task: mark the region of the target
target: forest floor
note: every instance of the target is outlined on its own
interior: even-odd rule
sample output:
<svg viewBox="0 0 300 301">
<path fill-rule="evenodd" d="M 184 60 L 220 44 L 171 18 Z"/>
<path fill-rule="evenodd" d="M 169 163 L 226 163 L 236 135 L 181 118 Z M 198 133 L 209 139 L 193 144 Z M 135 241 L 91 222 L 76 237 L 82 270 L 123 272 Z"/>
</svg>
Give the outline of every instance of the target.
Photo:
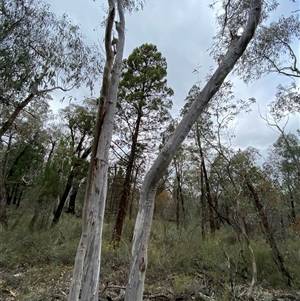
<svg viewBox="0 0 300 301">
<path fill-rule="evenodd" d="M 196 240 L 192 237 L 187 238 L 183 232 L 179 235 L 175 226 L 155 221 L 150 241 L 149 260 L 145 287 L 144 300 L 158 300 L 181 301 L 199 300 L 210 301 L 245 300 L 251 283 L 251 264 L 246 253 L 242 255 L 242 245 L 233 243 L 232 234 L 224 231 L 205 242 Z M 1 231 L 0 262 L 0 300 L 39 301 L 66 300 L 71 279 L 74 260 L 81 230 L 80 219 L 73 217 L 65 217 L 57 227 L 44 230 L 29 231 L 27 227 L 18 226 L 12 231 Z M 288 267 L 293 275 L 294 282 L 291 287 L 287 286 L 283 278 L 274 264 L 267 246 L 258 238 L 253 245 L 256 252 L 258 269 L 258 280 L 254 288 L 251 300 L 274 301 L 300 301 L 300 261 L 299 236 L 290 240 L 287 247 L 289 253 L 283 249 L 287 242 L 282 247 Z M 111 226 L 105 227 L 102 249 L 102 259 L 100 291 L 100 300 L 121 300 L 127 278 L 128 262 L 130 251 L 130 239 L 134 223 L 129 221 L 124 231 L 124 238 L 118 250 L 111 247 Z M 193 233 L 198 237 L 198 233 Z"/>
<path fill-rule="evenodd" d="M 41 301 L 66 300 L 72 272 L 72 266 L 43 266 L 45 267 L 17 268 L 9 271 L 1 266 L 0 273 L 0 300 L 7 301 L 13 301 L 17 300 L 28 301 Z M 152 283 L 145 292 L 144 300 L 166 300 L 175 301 L 184 300 L 188 301 L 193 300 L 215 301 L 220 300 L 245 300 L 249 286 L 245 285 L 239 285 L 235 287 L 235 297 L 228 291 L 222 296 L 215 296 L 214 292 L 210 295 L 207 291 L 207 288 L 199 283 L 198 286 L 194 284 L 193 288 L 189 286 L 185 291 L 175 294 L 173 288 L 172 282 L 165 281 L 165 283 Z M 255 287 L 252 300 L 271 301 L 281 301 L 300 300 L 300 289 L 273 289 L 259 285 Z M 117 283 L 106 282 L 101 288 L 99 300 L 107 300 L 109 295 L 113 300 L 120 297 L 123 293 L 123 287 Z"/>
</svg>

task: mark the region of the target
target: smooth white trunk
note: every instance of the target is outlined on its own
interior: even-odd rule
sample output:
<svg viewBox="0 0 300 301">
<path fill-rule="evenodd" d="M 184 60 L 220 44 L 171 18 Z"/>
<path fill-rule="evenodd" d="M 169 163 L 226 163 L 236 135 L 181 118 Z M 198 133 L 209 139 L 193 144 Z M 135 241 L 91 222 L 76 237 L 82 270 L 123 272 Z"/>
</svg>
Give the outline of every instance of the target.
<svg viewBox="0 0 300 301">
<path fill-rule="evenodd" d="M 118 43 L 117 52 L 112 66 L 110 60 L 114 58 L 109 55 L 112 53 L 111 42 L 111 36 L 112 32 L 111 28 L 106 30 L 106 34 L 110 36 L 106 40 L 106 49 L 108 53 L 103 77 L 103 82 L 100 99 L 104 100 L 100 101 L 96 125 L 94 141 L 95 145 L 92 153 L 85 199 L 83 218 L 83 227 L 81 239 L 78 247 L 68 301 L 78 301 L 79 297 L 80 289 L 82 289 L 81 300 L 89 301 L 98 301 L 101 252 L 102 234 L 105 205 L 107 190 L 108 164 L 109 150 L 112 136 L 114 119 L 114 114 L 117 101 L 117 93 L 120 79 L 125 39 L 124 31 L 125 23 L 122 0 L 117 0 L 117 7 L 120 21 L 115 23 L 118 34 Z M 110 21 L 114 22 L 114 18 L 115 4 L 114 0 L 108 0 L 109 4 L 111 17 Z"/>
<path fill-rule="evenodd" d="M 83 267 L 87 241 L 87 233 L 85 232 L 86 233 L 82 233 L 75 259 L 75 264 L 74 266 L 72 279 L 69 291 L 68 300 L 69 301 L 78 301 L 81 287 L 81 284 L 83 272 Z"/>
<path fill-rule="evenodd" d="M 129 273 L 129 278 L 126 289 L 125 297 L 125 301 L 141 301 L 143 296 L 145 276 L 147 265 L 147 252 L 154 206 L 154 200 L 157 183 L 167 168 L 169 164 L 193 125 L 199 117 L 201 113 L 220 87 L 223 82 L 245 50 L 248 44 L 252 38 L 259 21 L 261 9 L 261 0 L 252 0 L 248 21 L 242 36 L 228 51 L 223 61 L 207 83 L 194 102 L 175 130 L 173 134 L 164 147 L 145 177 L 142 187 L 141 192 L 138 215 L 135 226 Z"/>
</svg>

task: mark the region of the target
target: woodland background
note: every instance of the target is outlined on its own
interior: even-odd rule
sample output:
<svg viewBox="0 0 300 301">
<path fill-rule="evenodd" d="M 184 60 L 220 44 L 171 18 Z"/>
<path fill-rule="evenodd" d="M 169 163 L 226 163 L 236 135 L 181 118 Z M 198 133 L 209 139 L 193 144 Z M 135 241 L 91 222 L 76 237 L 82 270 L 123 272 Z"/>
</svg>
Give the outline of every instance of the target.
<svg viewBox="0 0 300 301">
<path fill-rule="evenodd" d="M 237 116 L 251 111 L 256 101 L 250 94 L 244 99 L 236 99 L 233 81 L 226 81 L 194 126 L 161 180 L 156 193 L 153 228 L 151 233 L 145 297 L 160 300 L 204 300 L 241 300 L 253 277 L 255 261 L 257 278 L 254 295 L 257 300 L 298 300 L 300 280 L 300 151 L 299 128 L 292 132 L 287 131 L 289 116 L 299 116 L 299 88 L 296 81 L 300 76 L 298 65 L 298 52 L 294 50 L 300 35 L 300 25 L 297 12 L 271 22 L 267 20 L 258 30 L 256 38 L 234 71 L 247 82 L 257 80 L 266 73 L 275 72 L 291 80 L 287 85 L 279 85 L 274 100 L 268 105 L 268 112 L 260 117 L 279 134 L 277 139 L 269 146 L 267 156 L 261 157 L 260 150 L 253 147 L 238 149 L 232 147 Z M 0 58 L 0 122 L 1 194 L 0 297 L 4 300 L 64 300 L 68 291 L 72 268 L 81 231 L 81 219 L 90 152 L 91 153 L 97 107 L 99 100 L 94 84 L 102 77 L 104 57 L 101 47 L 87 44 L 78 26 L 67 15 L 55 16 L 48 5 L 41 2 L 25 0 L 11 1 L 1 1 Z M 167 60 L 155 45 L 145 43 L 134 49 L 123 62 L 109 166 L 109 175 L 102 248 L 101 287 L 101 298 L 118 298 L 126 283 L 133 231 L 142 180 L 151 163 L 201 89 L 199 83 L 192 86 L 177 119 L 171 115 L 173 91 L 167 82 Z M 66 106 L 55 114 L 51 109 L 51 100 L 56 91 L 74 93 L 66 102 Z M 91 90 L 91 96 L 75 102 L 76 89 L 84 85 Z M 222 42 L 217 40 L 212 49 L 212 56 L 218 61 Z M 268 7 L 270 11 L 276 8 L 275 2 Z"/>
</svg>

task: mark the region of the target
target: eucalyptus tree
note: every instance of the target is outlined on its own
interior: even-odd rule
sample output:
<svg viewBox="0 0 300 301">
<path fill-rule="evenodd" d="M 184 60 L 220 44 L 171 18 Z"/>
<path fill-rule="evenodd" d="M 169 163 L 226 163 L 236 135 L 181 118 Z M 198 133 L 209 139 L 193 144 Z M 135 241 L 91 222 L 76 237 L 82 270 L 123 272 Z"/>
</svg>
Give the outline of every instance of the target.
<svg viewBox="0 0 300 301">
<path fill-rule="evenodd" d="M 278 121 L 282 120 L 289 116 L 289 115 L 296 114 L 300 114 L 300 98 L 299 87 L 295 81 L 293 81 L 290 85 L 286 86 L 280 85 L 277 87 L 277 91 L 275 96 L 275 100 L 271 102 L 270 107 L 269 105 L 269 110 L 272 116 Z"/>
<path fill-rule="evenodd" d="M 300 194 L 300 143 L 299 139 L 295 134 L 289 133 L 287 134 L 283 132 L 278 138 L 276 142 L 269 148 L 269 154 L 267 162 L 264 164 L 265 170 L 272 179 L 278 184 L 281 195 L 281 199 L 285 201 L 288 206 L 290 214 L 290 223 L 296 222 L 297 214 L 299 210 L 299 205 L 297 210 L 298 201 Z"/>
<path fill-rule="evenodd" d="M 44 99 L 49 97 L 49 93 L 55 90 L 68 91 L 83 84 L 93 87 L 93 76 L 99 75 L 101 70 L 100 57 L 96 58 L 95 48 L 87 46 L 78 26 L 73 23 L 66 14 L 58 18 L 49 10 L 49 6 L 40 1 L 27 0 L 11 1 L 13 0 L 1 1 L 0 9 L 1 17 L 0 36 L 1 46 L 0 50 L 1 64 L 0 72 L 1 78 L 1 119 L 0 138 L 10 128 L 20 111 L 34 99 Z"/>
<path fill-rule="evenodd" d="M 170 117 L 169 109 L 171 109 L 172 103 L 169 97 L 173 95 L 173 90 L 167 86 L 167 65 L 166 60 L 153 44 L 143 44 L 142 46 L 135 48 L 128 58 L 124 60 L 123 65 L 122 78 L 120 83 L 116 116 L 116 126 L 118 129 L 115 134 L 119 137 L 114 140 L 114 144 L 120 149 L 128 149 L 128 152 L 123 160 L 125 161 L 125 175 L 114 233 L 114 239 L 117 246 L 120 242 L 124 220 L 127 213 L 128 205 L 133 177 L 134 168 L 138 167 L 137 160 L 145 160 L 146 153 L 150 154 L 154 152 L 155 148 L 158 149 L 160 131 L 164 128 L 166 122 Z"/>
<path fill-rule="evenodd" d="M 117 100 L 117 92 L 120 80 L 125 39 L 125 24 L 124 7 L 131 7 L 135 3 L 131 1 L 113 0 L 108 0 L 108 8 L 104 41 L 105 45 L 106 58 L 105 63 L 94 133 L 94 138 L 89 168 L 83 213 L 83 222 L 82 233 L 75 260 L 72 280 L 68 297 L 68 301 L 77 301 L 81 290 L 81 300 L 87 300 L 94 301 L 98 300 L 102 236 L 103 222 L 107 190 L 108 166 L 109 152 L 112 136 L 114 116 Z M 112 47 L 113 32 L 114 24 L 117 34 L 117 39 Z M 115 15 L 118 15 L 118 21 L 115 21 Z"/>
<path fill-rule="evenodd" d="M 234 71 L 243 79 L 247 82 L 256 80 L 269 73 L 276 73 L 291 77 L 300 78 L 300 72 L 298 62 L 299 60 L 298 41 L 300 37 L 300 22 L 296 4 L 295 5 L 295 11 L 293 11 L 292 6 L 290 15 L 285 15 L 281 14 L 277 20 L 270 21 L 273 12 L 280 8 L 281 3 L 276 0 L 272 0 L 264 3 L 264 7 L 261 18 L 261 23 L 256 32 L 255 36 L 247 48 L 242 58 L 235 66 Z M 225 1 L 215 1 L 212 7 L 221 2 L 225 13 L 217 18 L 217 22 L 224 37 L 216 36 L 216 42 L 212 48 L 212 55 L 217 61 L 222 57 L 222 50 L 224 46 L 228 45 L 229 41 L 238 39 L 243 32 L 243 17 L 235 18 L 233 14 L 243 16 L 243 10 L 249 5 L 245 3 L 242 5 L 238 4 L 234 1 L 223 0 Z M 228 35 L 230 39 L 225 39 Z"/>
<path fill-rule="evenodd" d="M 47 146 L 45 142 L 46 140 L 46 132 L 44 128 L 45 122 L 47 122 L 47 113 L 50 106 L 45 102 L 38 102 L 33 101 L 28 107 L 27 110 L 20 113 L 20 117 L 16 122 L 14 128 L 9 130 L 7 133 L 7 139 L 3 140 L 2 144 L 2 148 L 4 152 L 3 157 L 3 169 L 2 171 L 7 194 L 7 204 L 9 205 L 16 194 L 22 194 L 28 185 L 32 186 L 40 175 L 42 168 Z M 21 199 L 19 196 L 19 202 Z"/>
<path fill-rule="evenodd" d="M 241 27 L 245 29 L 242 34 L 237 40 L 230 42 L 230 32 L 220 34 L 225 40 L 227 37 L 228 45 L 227 51 L 224 56 L 220 61 L 219 66 L 198 95 L 188 111 L 183 118 L 168 141 L 163 148 L 150 169 L 146 175 L 141 189 L 140 204 L 134 232 L 134 238 L 131 255 L 129 280 L 127 284 L 125 296 L 125 301 L 129 301 L 133 300 L 140 301 L 143 297 L 144 283 L 147 266 L 147 252 L 149 237 L 153 214 L 155 193 L 159 181 L 181 144 L 188 134 L 193 125 L 196 121 L 211 99 L 219 89 L 226 77 L 234 67 L 237 61 L 242 55 L 247 47 L 253 36 L 260 19 L 261 7 L 261 1 L 254 0 L 250 3 L 231 1 L 229 3 L 235 3 L 240 10 L 234 9 L 230 11 L 233 16 L 230 21 L 236 18 L 241 21 L 237 26 L 236 30 Z M 226 17 L 225 20 L 223 28 L 227 28 Z M 246 10 L 249 10 L 248 21 L 246 15 Z"/>
<path fill-rule="evenodd" d="M 6 201 L 7 205 L 13 204 L 18 207 L 20 204 L 21 198 L 28 187 L 32 187 L 41 174 L 43 167 L 44 158 L 46 153 L 45 137 L 45 133 L 42 122 L 39 115 L 34 117 L 26 113 L 22 113 L 23 119 L 19 121 L 17 127 L 11 141 L 9 147 L 6 149 L 4 177 L 4 181 L 6 190 Z M 25 119 L 23 115 L 27 115 Z"/>
<path fill-rule="evenodd" d="M 236 183 L 240 182 L 240 191 L 244 190 L 247 196 L 247 189 L 250 193 L 250 199 L 257 214 L 258 220 L 267 243 L 268 243 L 272 251 L 274 260 L 286 280 L 288 285 L 290 286 L 293 280 L 291 275 L 285 265 L 284 258 L 278 248 L 273 229 L 272 228 L 265 207 L 266 207 L 262 199 L 263 195 L 261 189 L 268 180 L 263 174 L 260 168 L 255 165 L 254 159 L 256 151 L 249 147 L 246 151 L 239 151 L 233 156 L 230 167 L 231 171 L 230 179 L 233 185 Z M 241 227 L 243 234 L 248 236 L 246 224 L 246 217 L 242 217 L 238 223 L 244 227 L 244 229 Z M 234 180 L 234 178 L 242 178 L 238 181 Z M 239 206 L 245 206 L 241 201 Z M 249 212 L 249 207 L 247 209 Z"/>
<path fill-rule="evenodd" d="M 3 163 L 3 173 L 6 192 L 6 202 L 8 206 L 11 203 L 19 207 L 20 203 L 23 203 L 21 210 L 29 213 L 34 207 L 34 213 L 29 228 L 33 229 L 35 223 L 41 215 L 42 217 L 40 226 L 46 226 L 53 209 L 53 202 L 57 198 L 52 195 L 53 190 L 52 187 L 53 183 L 48 182 L 44 183 L 45 173 L 49 172 L 46 163 L 49 157 L 51 151 L 49 148 L 49 132 L 47 128 L 50 118 L 52 118 L 48 103 L 44 101 L 33 100 L 26 109 L 20 112 L 19 118 L 15 120 L 14 127 L 8 130 L 8 132 L 4 135 L 8 138 L 7 142 L 4 138 L 2 145 L 4 150 Z M 55 190 L 59 190 L 59 180 L 55 185 Z M 54 174 L 58 175 L 58 167 Z"/>
<path fill-rule="evenodd" d="M 298 63 L 299 55 L 296 42 L 300 37 L 300 23 L 298 15 L 296 13 L 289 16 L 282 16 L 276 21 L 274 21 L 267 25 L 262 26 L 258 29 L 256 37 L 247 52 L 242 61 L 251 73 L 252 78 L 258 78 L 267 73 L 278 73 L 286 76 L 298 78 L 300 77 L 300 71 Z M 242 76 L 243 76 L 245 80 L 249 79 L 250 72 L 244 72 Z M 274 7 L 279 4 L 274 1 Z M 248 74 L 248 79 L 246 75 L 246 74 Z"/>
<path fill-rule="evenodd" d="M 214 206 L 208 177 L 207 162 L 208 150 L 204 143 L 208 141 L 213 142 L 216 138 L 213 129 L 212 111 L 213 111 L 211 103 L 202 113 L 193 126 L 188 136 L 190 142 L 188 142 L 189 146 L 189 150 L 194 161 L 200 169 L 200 173 L 195 173 L 199 177 L 197 182 L 200 184 L 200 191 L 201 195 L 200 197 L 202 232 L 202 236 L 205 237 L 205 227 L 206 221 L 208 218 L 210 229 L 212 234 L 216 229 L 214 213 Z M 185 104 L 181 112 L 182 117 L 186 112 L 201 91 L 199 86 L 193 85 L 188 94 L 185 100 Z"/>
<path fill-rule="evenodd" d="M 290 6 L 289 15 L 281 13 L 279 17 L 275 20 L 269 21 L 270 17 L 276 9 L 280 10 L 280 6 L 283 2 L 273 0 L 265 3 L 265 8 L 262 17 L 263 22 L 258 28 L 255 36 L 239 62 L 235 66 L 234 71 L 247 83 L 257 80 L 268 74 L 277 74 L 291 80 L 290 83 L 278 85 L 275 100 L 270 108 L 272 114 L 279 118 L 283 118 L 288 113 L 299 113 L 300 109 L 299 102 L 300 104 L 299 88 L 296 81 L 300 78 L 299 55 L 300 23 L 297 1 L 290 1 Z M 226 18 L 230 20 L 231 25 L 228 29 L 232 38 L 236 37 L 242 32 L 231 27 L 239 28 L 238 23 L 233 25 L 233 18 L 230 17 L 230 7 L 236 5 L 231 1 L 225 1 L 229 4 L 225 8 L 228 13 Z M 221 55 L 218 50 L 223 43 L 224 45 L 224 39 L 220 39 L 213 49 L 213 53 L 216 59 Z M 223 20 L 219 18 L 219 24 L 222 25 Z"/>
<path fill-rule="evenodd" d="M 259 230 L 256 225 L 261 224 L 261 230 L 272 251 L 275 262 L 285 277 L 290 286 L 292 278 L 284 263 L 284 257 L 279 251 L 272 226 L 270 221 L 271 217 L 267 212 L 269 196 L 263 191 L 267 190 L 269 194 L 276 187 L 270 179 L 270 172 L 263 172 L 256 162 L 259 152 L 253 148 L 250 147 L 243 151 L 239 150 L 237 151 L 229 150 L 226 155 L 220 150 L 211 165 L 210 176 L 211 186 L 214 191 L 218 191 L 219 207 L 220 214 L 228 224 L 232 226 L 238 235 L 244 239 L 250 252 L 252 259 L 252 281 L 248 295 L 250 296 L 257 278 L 257 271 L 255 254 L 250 241 L 250 235 L 255 231 Z"/>
<path fill-rule="evenodd" d="M 95 120 L 95 111 L 96 105 L 95 101 L 91 101 L 85 101 L 85 105 L 70 105 L 60 111 L 60 114 L 66 129 L 64 135 L 63 141 L 67 152 L 67 158 L 69 162 L 69 171 L 66 177 L 66 185 L 54 214 L 53 220 L 53 224 L 57 224 L 71 190 L 73 188 L 70 198 L 68 211 L 74 214 L 75 212 L 75 202 L 76 196 L 81 180 L 86 177 L 87 169 L 85 166 L 88 164 L 87 159 L 91 151 L 91 142 Z"/>
<path fill-rule="evenodd" d="M 0 131 L 0 140 L 7 139 L 3 136 L 13 125 L 19 114 L 28 104 L 34 100 L 50 99 L 50 93 L 56 90 L 67 91 L 85 84 L 92 89 L 94 76 L 99 76 L 101 69 L 101 57 L 95 47 L 86 46 L 79 28 L 65 14 L 59 18 L 49 11 L 49 6 L 40 1 L 30 0 L 2 0 L 0 4 L 0 74 L 1 81 L 0 90 L 0 120 L 1 124 Z M 0 221 L 7 227 L 7 220 L 5 215 L 3 178 L 1 173 L 0 186 L 0 198 L 1 212 Z"/>
<path fill-rule="evenodd" d="M 196 185 L 200 194 L 202 229 L 203 236 L 205 236 L 205 222 L 209 222 L 211 234 L 217 229 L 221 222 L 228 222 L 225 217 L 220 214 L 219 207 L 218 188 L 212 187 L 210 175 L 211 163 L 218 154 L 224 155 L 226 160 L 230 161 L 231 153 L 230 149 L 234 135 L 235 118 L 241 113 L 248 112 L 254 100 L 252 99 L 245 101 L 236 99 L 233 92 L 233 86 L 232 82 L 228 81 L 223 83 L 221 87 L 212 100 L 196 121 L 191 130 L 186 141 L 192 160 L 191 167 L 196 164 L 196 168 L 201 172 L 195 174 L 199 178 L 195 180 Z M 200 90 L 198 86 L 194 85 L 190 90 L 183 108 L 180 114 L 184 115 L 196 98 Z"/>
<path fill-rule="evenodd" d="M 195 182 L 197 182 L 198 166 L 192 152 L 190 151 L 192 143 L 186 140 L 177 151 L 172 161 L 167 170 L 159 182 L 156 192 L 156 198 L 162 199 L 159 195 L 161 192 L 164 200 L 169 199 L 164 196 L 168 194 L 173 200 L 171 209 L 166 219 L 176 221 L 177 229 L 181 229 L 181 226 L 187 226 L 190 219 L 195 217 L 195 213 L 199 215 L 199 210 L 195 210 L 195 208 L 199 209 L 199 204 L 195 204 L 194 202 L 190 202 L 191 198 L 193 200 L 197 199 L 198 191 Z M 162 142 L 160 148 L 161 149 L 173 133 L 175 128 L 178 124 L 178 120 L 172 118 L 167 128 L 162 134 Z M 159 207 L 163 208 L 164 206 L 163 202 L 160 202 Z M 155 199 L 155 204 L 154 213 L 158 212 L 157 211 Z M 161 214 L 161 216 L 166 216 L 166 214 Z"/>
<path fill-rule="evenodd" d="M 231 147 L 236 116 L 242 112 L 249 112 L 253 99 L 246 101 L 240 100 L 236 100 L 232 90 L 233 84 L 229 81 L 223 83 L 201 115 L 196 121 L 192 127 L 187 141 L 194 163 L 200 171 L 197 175 L 199 179 L 194 183 L 199 183 L 198 188 L 200 195 L 202 236 L 205 237 L 206 233 L 205 221 L 209 222 L 211 234 L 220 227 L 221 223 L 226 223 L 232 226 L 237 233 L 242 234 L 247 244 L 252 257 L 253 275 L 251 286 L 249 292 L 249 296 L 256 281 L 256 263 L 253 250 L 243 220 L 243 213 L 241 209 L 241 192 L 240 187 L 242 179 L 235 179 L 234 175 L 238 170 L 232 171 L 233 160 L 235 153 Z M 186 103 L 182 111 L 183 115 L 188 110 L 200 91 L 199 87 L 193 86 L 186 100 Z M 232 211 L 237 218 L 233 219 Z"/>
</svg>

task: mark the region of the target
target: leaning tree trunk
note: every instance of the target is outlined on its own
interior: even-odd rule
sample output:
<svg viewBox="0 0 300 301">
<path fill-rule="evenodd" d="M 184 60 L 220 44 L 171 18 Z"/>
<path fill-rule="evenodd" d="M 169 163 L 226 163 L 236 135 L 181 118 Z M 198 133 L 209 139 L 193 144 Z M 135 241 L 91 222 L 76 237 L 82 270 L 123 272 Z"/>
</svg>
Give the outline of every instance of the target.
<svg viewBox="0 0 300 301">
<path fill-rule="evenodd" d="M 210 185 L 207 172 L 204 158 L 204 154 L 202 148 L 200 140 L 200 137 L 198 137 L 198 143 L 201 161 L 201 170 L 202 168 L 205 183 L 206 191 L 206 196 L 208 203 L 209 212 L 209 216 L 210 228 L 211 234 L 214 234 L 216 230 L 216 228 L 214 216 L 214 207 L 211 195 L 210 186 Z"/>
<path fill-rule="evenodd" d="M 176 158 L 174 158 L 173 161 L 175 169 L 176 187 L 175 195 L 176 203 L 176 220 L 177 230 L 181 229 L 180 228 L 180 203 L 181 205 L 183 216 L 184 218 L 185 210 L 184 203 L 184 199 L 181 182 L 181 177 L 178 164 L 177 163 Z"/>
<path fill-rule="evenodd" d="M 292 278 L 284 263 L 284 259 L 277 246 L 274 236 L 273 231 L 270 225 L 262 204 L 258 196 L 258 195 L 253 186 L 250 182 L 246 181 L 246 184 L 252 196 L 252 200 L 260 218 L 261 223 L 263 227 L 263 231 L 265 235 L 266 240 L 271 248 L 275 262 L 280 269 L 283 275 L 286 277 L 288 286 L 291 286 Z"/>
<path fill-rule="evenodd" d="M 125 296 L 125 301 L 141 301 L 143 296 L 145 276 L 147 265 L 147 251 L 154 206 L 154 198 L 158 182 L 193 125 L 196 121 L 208 103 L 218 90 L 223 82 L 245 50 L 252 38 L 259 21 L 261 9 L 261 0 L 253 0 L 251 3 L 251 9 L 246 27 L 242 35 L 236 43 L 229 48 L 223 60 L 208 82 L 199 94 L 194 102 L 175 130 L 173 134 L 160 153 L 145 177 L 141 190 L 139 209 L 134 232 L 134 237 L 131 255 L 129 280 L 127 284 Z"/>
<path fill-rule="evenodd" d="M 80 289 L 82 289 L 81 300 L 90 301 L 94 301 L 98 300 L 98 295 L 100 266 L 103 220 L 107 189 L 108 167 L 108 156 L 112 135 L 115 109 L 117 100 L 117 92 L 120 80 L 125 37 L 124 31 L 125 25 L 125 20 L 123 10 L 123 0 L 117 0 L 117 8 L 120 22 L 116 22 L 116 28 L 118 35 L 118 40 L 117 51 L 114 58 L 111 42 L 115 13 L 115 0 L 108 0 L 109 8 L 105 36 L 106 61 L 104 71 L 101 92 L 94 137 L 94 143 L 92 152 L 85 198 L 83 214 L 83 223 L 82 234 L 77 251 L 72 280 L 68 297 L 68 301 L 78 301 L 79 297 Z"/>
<path fill-rule="evenodd" d="M 63 193 L 61 197 L 58 205 L 55 211 L 54 216 L 52 222 L 52 227 L 56 225 L 58 223 L 64 207 L 65 205 L 65 203 L 72 188 L 74 179 L 74 167 L 70 172 L 68 178 L 67 177 L 67 182 Z"/>
<path fill-rule="evenodd" d="M 63 193 L 60 199 L 57 209 L 55 210 L 54 217 L 52 222 L 52 226 L 54 226 L 58 223 L 67 199 L 72 188 L 78 189 L 79 187 L 79 183 L 76 188 L 76 185 L 74 185 L 74 181 L 76 170 L 79 166 L 80 165 L 79 163 L 75 163 L 72 168 L 68 176 L 67 181 L 64 192 Z M 88 147 L 83 153 L 80 157 L 82 159 L 86 159 L 89 155 L 91 151 L 91 147 Z M 77 190 L 76 193 L 71 195 L 70 200 L 71 201 L 73 202 L 73 209 L 75 209 L 75 201 L 77 193 Z"/>
<path fill-rule="evenodd" d="M 137 148 L 138 138 L 142 115 L 139 112 L 137 119 L 135 128 L 133 136 L 131 148 L 127 165 L 123 187 L 119 205 L 118 213 L 114 230 L 113 238 L 114 242 L 114 247 L 119 247 L 121 239 L 123 228 L 124 223 L 126 216 L 128 208 L 128 204 L 129 200 L 131 187 L 132 183 L 132 173 L 135 161 Z"/>
<path fill-rule="evenodd" d="M 78 191 L 80 187 L 80 181 L 78 181 L 74 183 L 72 189 L 72 193 L 71 191 L 68 207 L 66 213 L 70 213 L 74 215 L 75 213 L 75 205 L 76 199 L 78 192 Z"/>
</svg>

